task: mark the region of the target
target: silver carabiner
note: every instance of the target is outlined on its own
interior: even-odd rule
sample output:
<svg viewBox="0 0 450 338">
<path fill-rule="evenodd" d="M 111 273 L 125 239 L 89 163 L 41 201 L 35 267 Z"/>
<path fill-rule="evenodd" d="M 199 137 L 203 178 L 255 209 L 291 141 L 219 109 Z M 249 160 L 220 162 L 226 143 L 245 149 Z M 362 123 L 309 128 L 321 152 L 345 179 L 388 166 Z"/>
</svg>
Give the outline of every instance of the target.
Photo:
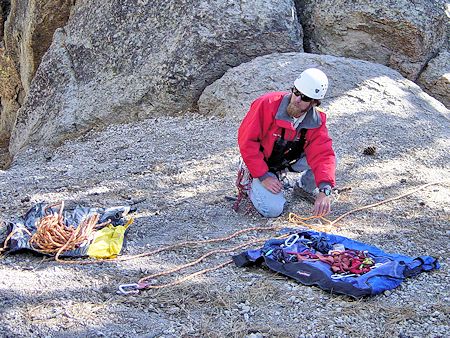
<svg viewBox="0 0 450 338">
<path fill-rule="evenodd" d="M 348 277 L 357 277 L 360 275 L 354 274 L 335 274 L 331 275 L 331 277 L 333 280 L 338 280 Z"/>
<path fill-rule="evenodd" d="M 299 239 L 299 235 L 297 234 L 292 234 L 285 240 L 284 245 L 286 247 L 290 247 L 296 243 Z"/>
<path fill-rule="evenodd" d="M 135 294 L 139 293 L 139 285 L 136 283 L 132 283 L 130 284 L 123 284 L 119 286 L 119 290 L 118 292 L 125 295 L 131 294 Z"/>
</svg>

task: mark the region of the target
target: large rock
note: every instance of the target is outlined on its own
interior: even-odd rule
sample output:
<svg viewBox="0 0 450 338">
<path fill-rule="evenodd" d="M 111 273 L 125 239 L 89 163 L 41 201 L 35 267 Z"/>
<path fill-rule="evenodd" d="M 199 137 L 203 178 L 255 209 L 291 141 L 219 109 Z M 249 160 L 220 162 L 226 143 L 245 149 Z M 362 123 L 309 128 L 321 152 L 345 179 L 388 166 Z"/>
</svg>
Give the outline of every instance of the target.
<svg viewBox="0 0 450 338">
<path fill-rule="evenodd" d="M 4 31 L 4 24 L 7 18 L 7 13 L 8 15 L 10 5 L 10 1 L 0 0 L 0 41 L 2 40 Z M 0 43 L 1 45 L 1 41 Z"/>
<path fill-rule="evenodd" d="M 446 51 L 443 51 L 435 58 L 430 61 L 418 80 L 418 84 L 423 88 L 431 95 L 439 100 L 448 108 L 450 108 L 450 52 Z"/>
<path fill-rule="evenodd" d="M 14 65 L 14 61 L 7 55 L 4 46 L 3 36 L 4 32 L 4 25 L 10 10 L 10 1 L 0 0 L 0 149 L 8 144 L 10 131 L 14 121 L 9 116 L 9 111 L 15 111 L 20 107 L 16 100 L 18 93 L 17 89 L 21 87 L 19 77 Z M 2 162 L 0 158 L 0 167 Z"/>
<path fill-rule="evenodd" d="M 11 130 L 13 128 L 16 115 L 16 111 L 21 107 L 18 101 L 19 94 L 22 88 L 18 74 L 14 65 L 14 61 L 6 55 L 4 49 L 0 47 L 0 168 L 2 168 L 9 163 L 10 159 L 8 148 Z"/>
<path fill-rule="evenodd" d="M 415 81 L 423 68 L 431 58 L 435 56 L 447 42 L 446 32 L 448 20 L 445 10 L 446 0 L 398 0 L 394 1 L 376 0 L 337 1 L 332 0 L 306 0 L 297 2 L 305 34 L 305 51 L 316 53 L 357 58 L 386 65 L 396 70 L 409 79 Z"/>
<path fill-rule="evenodd" d="M 51 44 L 53 34 L 56 28 L 64 26 L 69 16 L 70 10 L 73 4 L 74 0 L 48 0 L 44 1 L 32 0 L 18 0 L 8 1 L 0 0 L 0 31 L 2 39 L 0 43 L 0 161 L 0 167 L 4 166 L 9 160 L 7 153 L 11 132 L 16 120 L 17 111 L 22 105 L 29 90 L 30 84 L 45 52 Z"/>
<path fill-rule="evenodd" d="M 302 31 L 297 19 L 293 0 L 224 1 L 172 0 L 147 1 L 149 0 L 131 1 L 78 2 L 66 27 L 57 31 L 52 45 L 44 57 L 33 83 L 26 103 L 20 111 L 9 149 L 13 155 L 28 144 L 55 144 L 74 134 L 85 131 L 94 126 L 143 118 L 157 114 L 175 114 L 182 110 L 194 108 L 197 100 L 204 88 L 222 75 L 229 68 L 250 60 L 256 56 L 279 51 L 302 51 Z"/>
<path fill-rule="evenodd" d="M 75 0 L 48 0 L 44 1 L 34 0 L 12 0 L 11 5 L 10 12 L 4 28 L 5 32 L 5 47 L 7 52 L 14 61 L 19 72 L 23 88 L 28 94 L 30 84 L 44 54 L 47 50 L 51 43 L 54 31 L 58 28 L 65 25 L 69 17 L 71 8 Z"/>
<path fill-rule="evenodd" d="M 328 76 L 330 83 L 328 92 L 322 103 L 326 108 L 332 106 L 334 110 L 342 111 L 347 105 L 358 105 L 363 110 L 370 110 L 371 116 L 375 111 L 385 115 L 393 113 L 399 116 L 414 114 L 425 111 L 442 114 L 450 118 L 449 111 L 439 102 L 422 91 L 417 85 L 401 76 L 398 72 L 385 66 L 364 61 L 340 57 L 302 53 L 277 53 L 257 58 L 252 61 L 231 69 L 221 78 L 206 88 L 200 98 L 198 103 L 200 113 L 224 116 L 234 116 L 243 117 L 247 112 L 252 101 L 266 92 L 289 90 L 297 76 L 305 69 L 311 67 L 316 67 L 323 70 Z M 348 120 L 350 127 L 355 121 Z M 358 117 L 364 121 L 364 116 Z"/>
</svg>

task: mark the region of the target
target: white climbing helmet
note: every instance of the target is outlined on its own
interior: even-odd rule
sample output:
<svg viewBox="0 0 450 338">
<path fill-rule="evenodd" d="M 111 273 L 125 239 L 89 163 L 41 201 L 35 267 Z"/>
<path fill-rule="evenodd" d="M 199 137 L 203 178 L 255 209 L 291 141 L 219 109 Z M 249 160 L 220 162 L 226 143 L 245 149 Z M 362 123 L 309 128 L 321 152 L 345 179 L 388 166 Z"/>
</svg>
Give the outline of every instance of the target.
<svg viewBox="0 0 450 338">
<path fill-rule="evenodd" d="M 294 87 L 298 90 L 303 94 L 311 98 L 320 100 L 324 98 L 328 88 L 328 79 L 324 72 L 316 68 L 308 68 L 300 74 L 300 75 L 294 82 Z"/>
</svg>

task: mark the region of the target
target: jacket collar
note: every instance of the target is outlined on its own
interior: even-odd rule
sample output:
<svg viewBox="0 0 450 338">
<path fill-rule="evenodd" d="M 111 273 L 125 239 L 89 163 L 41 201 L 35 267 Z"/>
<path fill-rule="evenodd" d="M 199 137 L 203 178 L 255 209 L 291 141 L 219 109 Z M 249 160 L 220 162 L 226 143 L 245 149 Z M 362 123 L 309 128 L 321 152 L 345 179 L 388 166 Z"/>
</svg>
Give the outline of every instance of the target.
<svg viewBox="0 0 450 338">
<path fill-rule="evenodd" d="M 278 126 L 287 129 L 295 130 L 293 123 L 293 118 L 288 115 L 287 111 L 287 107 L 291 99 L 291 94 L 287 93 L 289 94 L 285 94 L 280 104 L 277 112 L 275 116 L 275 120 Z M 302 122 L 298 125 L 297 129 L 313 129 L 321 126 L 322 122 L 319 113 L 315 107 L 311 107 L 306 114 L 306 115 Z"/>
</svg>

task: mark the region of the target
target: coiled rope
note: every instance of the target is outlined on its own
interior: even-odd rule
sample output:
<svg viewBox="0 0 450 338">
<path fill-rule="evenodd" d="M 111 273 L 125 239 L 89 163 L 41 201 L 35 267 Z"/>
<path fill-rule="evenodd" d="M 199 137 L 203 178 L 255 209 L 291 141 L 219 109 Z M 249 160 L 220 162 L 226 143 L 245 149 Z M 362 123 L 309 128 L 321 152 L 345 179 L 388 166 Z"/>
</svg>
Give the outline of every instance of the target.
<svg viewBox="0 0 450 338">
<path fill-rule="evenodd" d="M 49 206 L 44 209 L 45 216 L 41 217 L 36 224 L 36 232 L 32 235 L 29 230 L 25 228 L 18 228 L 11 232 L 6 239 L 3 248 L 0 253 L 6 250 L 8 243 L 15 233 L 23 231 L 27 233 L 31 237 L 29 241 L 30 246 L 36 251 L 44 254 L 53 255 L 56 261 L 65 262 L 58 257 L 63 253 L 77 248 L 81 245 L 89 240 L 97 228 L 103 227 L 110 223 L 109 221 L 102 223 L 98 223 L 100 215 L 96 213 L 82 220 L 78 226 L 68 224 L 67 226 L 63 215 L 64 207 L 64 202 Z M 59 206 L 59 213 L 48 213 L 48 210 L 55 206 Z"/>
</svg>

